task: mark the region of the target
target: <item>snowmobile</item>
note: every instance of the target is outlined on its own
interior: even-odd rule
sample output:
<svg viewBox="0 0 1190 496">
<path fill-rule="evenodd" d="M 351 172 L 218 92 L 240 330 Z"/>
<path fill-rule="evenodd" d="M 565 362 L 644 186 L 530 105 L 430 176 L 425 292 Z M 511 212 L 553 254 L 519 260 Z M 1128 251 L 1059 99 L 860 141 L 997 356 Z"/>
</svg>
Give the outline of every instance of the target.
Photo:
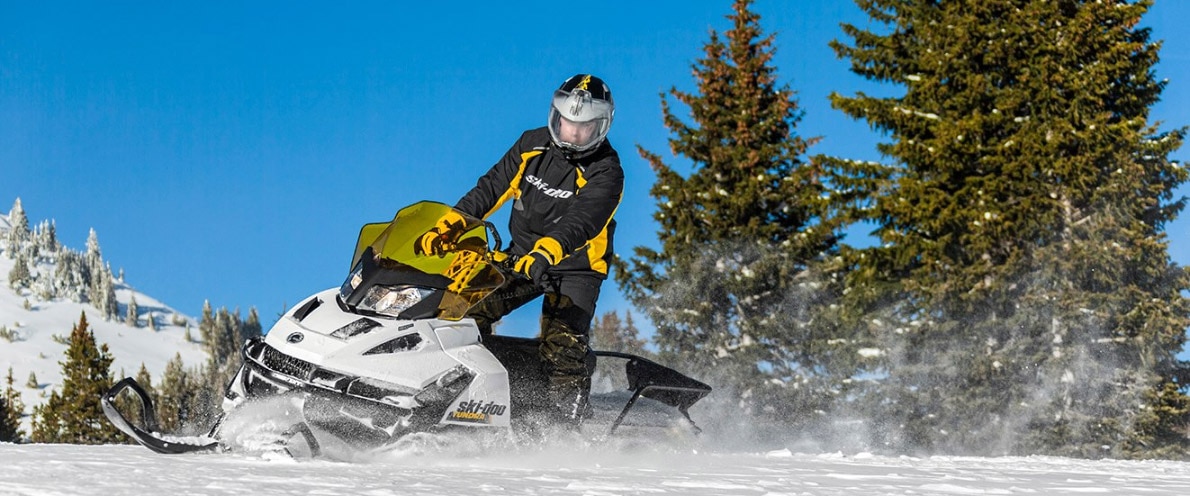
<svg viewBox="0 0 1190 496">
<path fill-rule="evenodd" d="M 242 348 L 242 366 L 226 388 L 221 415 L 206 435 L 185 437 L 160 433 L 152 400 L 133 378 L 122 379 L 100 398 L 106 417 L 120 430 L 140 444 L 161 454 L 233 449 L 223 423 L 247 405 L 283 397 L 287 416 L 295 420 L 283 434 L 315 455 L 328 443 L 366 450 L 382 449 L 413 433 L 468 429 L 512 431 L 543 419 L 548 408 L 542 396 L 548 379 L 538 360 L 538 339 L 482 334 L 473 319 L 466 317 L 467 311 L 516 276 L 513 258 L 500 250 L 500 236 L 493 225 L 436 202 L 420 202 L 401 209 L 390 222 L 366 224 L 361 228 L 348 274 L 342 285 L 311 295 L 280 318 L 263 337 L 248 339 Z M 607 351 L 593 351 L 602 372 L 613 361 L 616 378 L 595 377 L 595 383 L 618 383 L 623 389 L 593 390 L 583 428 L 603 430 L 602 439 L 630 428 L 699 431 L 687 409 L 712 391 L 708 385 L 638 355 Z M 440 238 L 450 241 L 436 253 L 421 253 L 416 240 L 446 218 L 459 219 Z M 126 390 L 139 400 L 140 415 L 124 416 L 115 399 Z"/>
</svg>

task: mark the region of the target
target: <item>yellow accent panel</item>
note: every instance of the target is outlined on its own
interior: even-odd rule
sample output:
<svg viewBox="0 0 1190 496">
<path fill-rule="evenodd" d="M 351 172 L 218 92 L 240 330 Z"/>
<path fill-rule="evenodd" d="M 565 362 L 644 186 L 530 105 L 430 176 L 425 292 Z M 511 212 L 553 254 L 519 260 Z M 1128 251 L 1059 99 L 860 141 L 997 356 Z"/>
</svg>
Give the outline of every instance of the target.
<svg viewBox="0 0 1190 496">
<path fill-rule="evenodd" d="M 578 85 L 576 89 L 587 90 L 592 76 L 588 74 L 589 75 L 585 75 Z"/>
<path fill-rule="evenodd" d="M 482 218 L 485 220 L 498 210 L 509 198 L 520 198 L 520 193 L 519 184 L 524 173 L 528 160 L 545 152 L 541 150 L 533 150 L 521 154 L 521 161 L 517 172 L 511 180 L 508 188 L 489 211 L 484 214 Z"/>
<path fill-rule="evenodd" d="M 534 250 L 540 250 L 546 254 L 549 257 L 551 265 L 557 264 L 563 257 L 563 251 L 559 242 L 551 237 L 542 237 L 534 244 Z"/>
<path fill-rule="evenodd" d="M 583 175 L 581 169 L 575 167 L 576 175 L 576 181 L 575 179 L 576 186 L 576 190 L 584 187 L 587 183 L 587 181 Z"/>
<path fill-rule="evenodd" d="M 615 214 L 619 207 L 618 203 L 616 208 L 603 228 L 597 236 L 589 241 L 587 253 L 589 264 L 593 270 L 602 274 L 608 274 L 608 265 L 604 259 L 608 249 L 608 227 Z"/>
</svg>

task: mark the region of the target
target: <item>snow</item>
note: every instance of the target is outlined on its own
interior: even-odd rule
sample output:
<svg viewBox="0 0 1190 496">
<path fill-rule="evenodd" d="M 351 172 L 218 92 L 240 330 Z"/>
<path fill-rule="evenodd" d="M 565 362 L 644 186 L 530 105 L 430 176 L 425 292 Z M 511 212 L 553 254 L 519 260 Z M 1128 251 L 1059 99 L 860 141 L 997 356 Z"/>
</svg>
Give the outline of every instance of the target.
<svg viewBox="0 0 1190 496">
<path fill-rule="evenodd" d="M 1170 461 L 1096 461 L 1046 457 L 977 458 L 973 457 L 888 457 L 869 454 L 805 454 L 786 451 L 739 453 L 704 451 L 671 452 L 639 448 L 516 448 L 485 452 L 469 448 L 419 449 L 382 455 L 351 463 L 244 454 L 158 455 L 138 446 L 0 445 L 0 494 L 29 496 L 175 494 L 230 495 L 353 494 L 377 496 L 419 494 L 614 495 L 622 494 L 693 495 L 1027 495 L 1108 494 L 1183 495 L 1190 486 L 1190 464 Z"/>
</svg>

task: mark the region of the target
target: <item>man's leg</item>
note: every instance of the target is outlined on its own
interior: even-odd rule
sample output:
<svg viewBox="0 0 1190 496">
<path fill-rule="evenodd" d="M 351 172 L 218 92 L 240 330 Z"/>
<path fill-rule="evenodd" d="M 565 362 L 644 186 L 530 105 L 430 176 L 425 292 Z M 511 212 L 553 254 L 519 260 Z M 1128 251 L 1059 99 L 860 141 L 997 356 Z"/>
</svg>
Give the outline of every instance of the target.
<svg viewBox="0 0 1190 496">
<path fill-rule="evenodd" d="M 543 303 L 541 344 L 540 349 L 543 368 L 549 378 L 548 400 L 562 420 L 577 425 L 586 413 L 593 369 L 595 365 L 595 356 L 589 345 L 589 332 L 602 280 L 591 276 L 562 276 L 557 292 L 548 292 Z"/>
</svg>

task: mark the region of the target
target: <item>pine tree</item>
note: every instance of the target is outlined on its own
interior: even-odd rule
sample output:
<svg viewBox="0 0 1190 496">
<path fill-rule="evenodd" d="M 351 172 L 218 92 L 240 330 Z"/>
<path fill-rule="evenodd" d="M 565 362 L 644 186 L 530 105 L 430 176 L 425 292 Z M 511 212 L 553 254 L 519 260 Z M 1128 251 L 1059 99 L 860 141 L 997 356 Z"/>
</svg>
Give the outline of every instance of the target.
<svg viewBox="0 0 1190 496">
<path fill-rule="evenodd" d="M 125 319 L 125 325 L 136 328 L 140 326 L 139 317 L 139 310 L 134 294 L 131 298 L 127 308 Z"/>
<path fill-rule="evenodd" d="M 6 378 L 4 394 L 0 399 L 0 442 L 19 442 L 24 434 L 20 426 L 25 407 L 14 387 L 13 369 L 9 367 Z"/>
<path fill-rule="evenodd" d="M 41 385 L 36 376 L 34 372 L 31 371 L 28 377 L 26 382 L 25 387 L 32 389 L 40 389 Z"/>
<path fill-rule="evenodd" d="M 639 338 L 639 332 L 632 321 L 631 311 L 626 313 L 625 320 L 621 321 L 616 312 L 607 312 L 600 318 L 593 319 L 591 334 L 592 347 L 600 350 L 622 352 L 643 355 L 647 355 L 645 348 L 646 342 Z"/>
<path fill-rule="evenodd" d="M 188 431 L 195 433 L 199 430 L 205 430 L 205 419 L 200 419 L 195 416 L 198 406 L 197 401 L 200 385 L 190 373 L 185 370 L 180 354 L 176 354 L 174 358 L 168 363 L 162 377 L 157 398 L 158 423 L 164 432 L 184 432 Z"/>
<path fill-rule="evenodd" d="M 7 246 L 6 255 L 9 259 L 16 259 L 18 253 L 23 252 L 23 247 L 30 237 L 29 221 L 18 197 L 8 215 L 9 218 L 10 228 L 7 232 L 6 242 Z"/>
<path fill-rule="evenodd" d="M 47 220 L 40 223 L 37 231 L 36 242 L 41 252 L 50 255 L 55 255 L 62 249 L 56 235 L 56 226 L 53 220 Z"/>
<path fill-rule="evenodd" d="M 8 275 L 8 283 L 10 288 L 17 290 L 30 287 L 32 283 L 32 275 L 29 269 L 29 263 L 24 253 L 16 255 L 14 264 Z"/>
<path fill-rule="evenodd" d="M 250 308 L 248 317 L 242 326 L 242 334 L 237 345 L 242 345 L 243 341 L 249 339 L 262 336 L 263 334 L 262 324 L 261 324 L 257 310 L 254 307 Z"/>
<path fill-rule="evenodd" d="M 1152 72 L 1159 48 L 1137 24 L 1152 2 L 1045 0 L 856 2 L 887 30 L 874 31 L 843 25 L 854 45 L 831 43 L 857 74 L 904 88 L 903 96 L 832 95 L 832 105 L 893 139 L 879 150 L 895 162 L 872 170 L 866 219 L 876 224 L 881 245 L 861 252 L 849 281 L 851 309 L 886 339 L 883 390 L 870 404 L 891 435 L 881 441 L 900 448 L 993 453 L 1047 453 L 1092 456 L 1138 456 L 1141 442 L 1151 450 L 1185 454 L 1188 440 L 1168 427 L 1186 421 L 1178 377 L 1185 377 L 1187 365 L 1175 359 L 1190 321 L 1190 307 L 1181 293 L 1190 287 L 1188 273 L 1170 261 L 1163 228 L 1185 205 L 1171 194 L 1188 176 L 1167 157 L 1180 146 L 1185 130 L 1159 133 L 1146 120 L 1164 85 Z"/>
<path fill-rule="evenodd" d="M 213 309 L 209 300 L 204 300 L 202 314 L 199 320 L 199 335 L 209 355 L 213 353 L 212 343 L 214 343 L 216 334 Z"/>
<path fill-rule="evenodd" d="M 94 229 L 90 229 L 87 241 L 87 250 L 84 256 L 86 270 L 90 275 L 88 291 L 90 301 L 95 308 L 100 311 L 104 319 L 109 321 L 117 317 L 119 312 L 119 305 L 116 298 L 112 272 L 110 266 L 103 259 L 97 235 Z"/>
<path fill-rule="evenodd" d="M 119 312 L 119 304 L 115 292 L 115 287 L 109 266 L 103 265 L 98 269 L 93 271 L 93 277 L 90 291 L 92 304 L 96 309 L 100 311 L 104 319 L 109 321 L 117 317 Z"/>
<path fill-rule="evenodd" d="M 685 177 L 664 162 L 660 154 L 638 149 L 659 177 L 649 193 L 657 200 L 661 252 L 639 246 L 631 263 L 618 265 L 617 278 L 636 307 L 644 311 L 656 327 L 655 339 L 663 361 L 682 362 L 683 367 L 719 375 L 708 378 L 722 394 L 716 394 L 748 413 L 775 412 L 795 394 L 825 398 L 821 391 L 786 389 L 775 384 L 801 383 L 808 374 L 826 374 L 839 381 L 850 376 L 852 363 L 822 363 L 850 356 L 815 352 L 849 342 L 835 337 L 839 331 L 807 316 L 842 289 L 828 276 L 819 276 L 810 268 L 836 251 L 838 226 L 829 223 L 822 170 L 800 158 L 816 139 L 804 139 L 794 131 L 802 116 L 795 94 L 787 85 L 779 87 L 772 63 L 774 35 L 764 35 L 749 0 L 735 1 L 725 41 L 714 30 L 694 68 L 697 94 L 672 89 L 667 93 L 690 109 L 690 124 L 675 116 L 663 93 L 662 111 L 672 151 L 693 163 L 694 171 Z M 773 416 L 797 416 L 787 411 Z"/>
<path fill-rule="evenodd" d="M 83 256 L 74 250 L 63 249 L 58 252 L 53 278 L 56 287 L 60 296 L 75 302 L 86 302 L 89 296 L 90 273 L 85 266 Z"/>
<path fill-rule="evenodd" d="M 203 309 L 203 313 L 199 323 L 199 331 L 203 341 L 203 345 L 208 354 L 208 363 L 204 368 L 199 379 L 203 386 L 198 393 L 199 406 L 193 414 L 196 418 L 208 419 L 216 415 L 222 401 L 223 388 L 234 376 L 241 366 L 240 351 L 247 333 L 260 334 L 259 320 L 254 309 L 250 311 L 248 323 L 241 320 L 238 308 L 233 314 L 225 308 L 213 311 L 209 301 L 205 301 Z"/>
<path fill-rule="evenodd" d="M 122 441 L 122 435 L 106 421 L 99 399 L 113 384 L 110 368 L 113 359 L 106 344 L 98 345 L 83 312 L 78 323 L 72 330 L 65 361 L 61 362 L 63 381 L 61 389 L 53 392 L 46 403 L 34 409 L 34 420 L 31 438 L 36 443 L 102 444 Z"/>
</svg>

